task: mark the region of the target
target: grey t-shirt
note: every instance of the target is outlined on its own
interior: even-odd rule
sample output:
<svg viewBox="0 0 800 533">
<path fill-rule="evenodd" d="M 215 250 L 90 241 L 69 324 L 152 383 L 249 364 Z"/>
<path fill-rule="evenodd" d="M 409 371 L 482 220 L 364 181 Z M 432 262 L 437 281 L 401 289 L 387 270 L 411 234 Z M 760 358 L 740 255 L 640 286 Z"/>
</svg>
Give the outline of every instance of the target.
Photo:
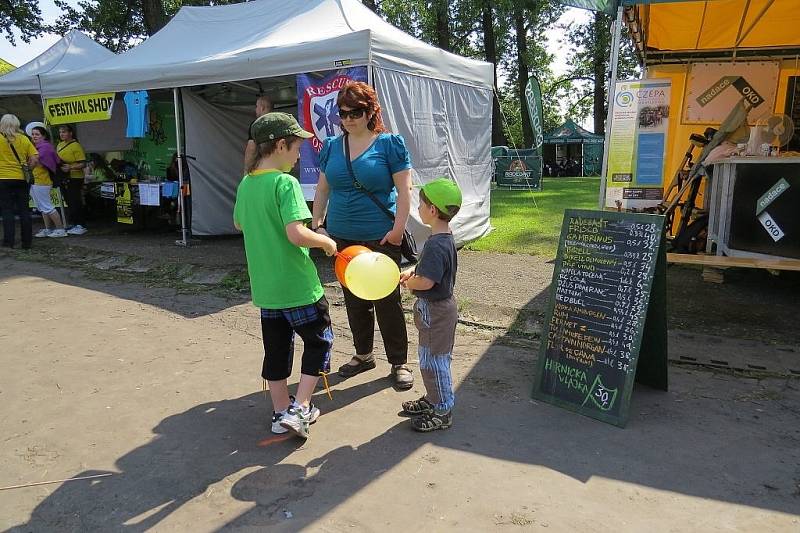
<svg viewBox="0 0 800 533">
<path fill-rule="evenodd" d="M 453 290 L 455 282 L 457 269 L 457 254 L 453 235 L 448 233 L 433 234 L 425 243 L 417 264 L 415 271 L 417 275 L 426 277 L 434 282 L 434 286 L 427 290 L 414 290 L 413 293 L 418 297 L 434 301 L 448 298 L 453 295 Z"/>
</svg>

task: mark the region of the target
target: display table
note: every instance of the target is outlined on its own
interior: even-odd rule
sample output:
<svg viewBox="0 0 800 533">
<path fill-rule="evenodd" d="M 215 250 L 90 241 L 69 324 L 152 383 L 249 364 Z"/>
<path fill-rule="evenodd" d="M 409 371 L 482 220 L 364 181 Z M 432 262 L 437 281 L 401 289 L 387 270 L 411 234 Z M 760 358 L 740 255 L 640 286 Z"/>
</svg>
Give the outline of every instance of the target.
<svg viewBox="0 0 800 533">
<path fill-rule="evenodd" d="M 147 228 L 151 226 L 150 222 L 160 218 L 174 219 L 178 204 L 177 199 L 179 190 L 177 182 L 141 180 L 133 183 L 127 182 L 103 182 L 99 184 L 99 197 L 107 201 L 115 203 L 116 209 L 116 219 L 118 223 L 134 225 L 143 228 Z"/>
<path fill-rule="evenodd" d="M 713 174 L 706 200 L 709 211 L 709 221 L 707 243 L 707 253 L 722 256 L 762 259 L 783 259 L 800 260 L 800 157 L 739 157 L 725 159 L 713 163 Z"/>
</svg>

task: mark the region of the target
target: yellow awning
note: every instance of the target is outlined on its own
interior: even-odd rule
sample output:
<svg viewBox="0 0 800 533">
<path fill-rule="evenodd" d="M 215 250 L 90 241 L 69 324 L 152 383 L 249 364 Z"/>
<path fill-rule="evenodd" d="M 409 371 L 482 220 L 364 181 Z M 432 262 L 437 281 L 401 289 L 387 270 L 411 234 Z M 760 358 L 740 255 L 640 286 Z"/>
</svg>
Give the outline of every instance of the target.
<svg viewBox="0 0 800 533">
<path fill-rule="evenodd" d="M 688 51 L 750 49 L 781 47 L 789 48 L 800 47 L 800 0 L 706 0 L 640 5 L 635 7 L 640 24 L 633 24 L 632 29 L 642 28 L 645 48 L 663 51 Z"/>
</svg>

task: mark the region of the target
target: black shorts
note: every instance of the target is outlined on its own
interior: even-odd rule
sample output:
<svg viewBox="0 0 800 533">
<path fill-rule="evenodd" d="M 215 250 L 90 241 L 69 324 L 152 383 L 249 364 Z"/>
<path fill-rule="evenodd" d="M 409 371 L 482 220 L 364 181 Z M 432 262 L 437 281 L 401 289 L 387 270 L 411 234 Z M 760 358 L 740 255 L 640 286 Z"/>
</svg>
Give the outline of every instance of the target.
<svg viewBox="0 0 800 533">
<path fill-rule="evenodd" d="M 262 370 L 262 377 L 269 381 L 277 381 L 287 379 L 291 374 L 294 355 L 294 346 L 295 332 L 303 340 L 304 348 L 302 356 L 301 374 L 319 376 L 321 372 L 329 373 L 331 351 L 333 343 L 333 333 L 328 309 L 329 305 L 324 296 L 315 303 L 299 307 L 283 309 L 261 309 L 262 336 L 265 355 Z"/>
</svg>

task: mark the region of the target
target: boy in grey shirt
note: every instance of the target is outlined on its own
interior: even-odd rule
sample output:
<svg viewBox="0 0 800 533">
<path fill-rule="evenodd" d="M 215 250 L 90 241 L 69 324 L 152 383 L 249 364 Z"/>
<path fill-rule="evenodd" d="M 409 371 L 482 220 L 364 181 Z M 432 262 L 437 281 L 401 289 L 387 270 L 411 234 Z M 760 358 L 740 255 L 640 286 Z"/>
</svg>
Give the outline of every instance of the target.
<svg viewBox="0 0 800 533">
<path fill-rule="evenodd" d="M 453 294 L 457 268 L 457 253 L 449 222 L 459 211 L 462 199 L 461 191 L 456 183 L 446 178 L 439 178 L 424 185 L 420 192 L 419 214 L 422 222 L 431 227 L 432 235 L 425 243 L 417 265 L 401 273 L 401 284 L 412 291 L 418 298 L 414 306 L 414 320 L 419 333 L 419 363 L 426 394 L 418 400 L 403 402 L 402 407 L 405 414 L 412 417 L 412 428 L 417 431 L 426 432 L 449 428 L 452 424 L 452 411 L 454 398 L 450 365 L 451 361 L 458 315 L 456 301 Z"/>
</svg>

